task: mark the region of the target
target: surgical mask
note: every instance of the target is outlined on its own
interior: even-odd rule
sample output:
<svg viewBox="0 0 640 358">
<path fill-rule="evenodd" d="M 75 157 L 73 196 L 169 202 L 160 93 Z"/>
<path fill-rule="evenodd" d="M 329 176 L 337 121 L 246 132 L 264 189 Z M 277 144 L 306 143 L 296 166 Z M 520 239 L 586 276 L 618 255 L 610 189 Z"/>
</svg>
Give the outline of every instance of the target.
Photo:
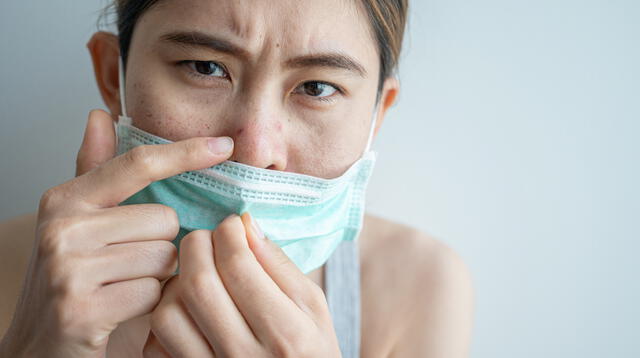
<svg viewBox="0 0 640 358">
<path fill-rule="evenodd" d="M 327 179 L 302 174 L 265 169 L 231 161 L 226 161 L 209 168 L 181 173 L 175 176 L 154 182 L 124 201 L 121 205 L 151 203 L 159 203 L 173 208 L 177 213 L 180 225 L 180 232 L 173 242 L 178 248 L 181 239 L 189 232 L 200 229 L 214 230 L 223 219 L 232 214 L 241 214 L 248 211 L 259 224 L 266 237 L 276 243 L 297 266 L 305 274 L 319 267 L 326 262 L 338 244 L 345 240 L 356 240 L 363 226 L 366 187 L 375 163 L 376 153 L 370 150 L 374 129 L 376 111 L 374 111 L 368 140 L 364 153 L 339 178 Z M 131 118 L 126 115 L 124 99 L 124 78 L 120 70 L 120 92 L 122 113 L 117 124 L 118 155 L 140 145 L 164 144 L 172 142 L 132 126 Z"/>
</svg>

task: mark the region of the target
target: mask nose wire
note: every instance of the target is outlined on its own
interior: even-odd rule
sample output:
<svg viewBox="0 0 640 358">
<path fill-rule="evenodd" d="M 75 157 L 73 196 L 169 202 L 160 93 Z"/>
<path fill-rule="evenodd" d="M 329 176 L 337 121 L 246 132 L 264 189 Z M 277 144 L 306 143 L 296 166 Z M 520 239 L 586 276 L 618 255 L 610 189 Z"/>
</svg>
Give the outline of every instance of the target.
<svg viewBox="0 0 640 358">
<path fill-rule="evenodd" d="M 123 61 L 121 56 L 119 56 L 119 65 L 118 69 L 119 75 L 119 91 L 121 107 L 122 116 L 124 117 L 128 117 L 127 115 L 125 102 L 124 89 L 125 84 L 124 83 L 124 70 Z"/>
</svg>

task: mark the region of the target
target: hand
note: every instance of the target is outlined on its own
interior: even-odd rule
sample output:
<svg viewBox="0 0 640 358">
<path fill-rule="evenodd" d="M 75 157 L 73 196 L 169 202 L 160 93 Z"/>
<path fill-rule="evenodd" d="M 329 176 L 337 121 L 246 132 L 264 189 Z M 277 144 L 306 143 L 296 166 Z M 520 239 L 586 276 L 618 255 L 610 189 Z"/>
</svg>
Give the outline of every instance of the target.
<svg viewBox="0 0 640 358">
<path fill-rule="evenodd" d="M 226 218 L 213 232 L 202 230 L 192 232 L 183 238 L 180 249 L 180 275 L 173 277 L 166 285 L 160 302 L 151 316 L 151 331 L 144 350 L 145 356 L 156 357 L 340 357 L 337 340 L 328 308 L 322 289 L 300 271 L 277 245 L 264 237 L 255 221 L 246 212 L 241 218 L 235 215 Z"/>
<path fill-rule="evenodd" d="M 175 210 L 165 206 L 152 204 L 116 206 L 121 202 L 150 183 L 186 171 L 209 167 L 225 160 L 232 151 L 216 154 L 209 151 L 207 138 L 195 138 L 171 144 L 152 146 L 141 146 L 115 158 L 115 136 L 112 119 L 105 111 L 91 111 L 84 138 L 77 160 L 77 177 L 47 191 L 41 198 L 38 214 L 35 243 L 23 289 L 11 326 L 0 344 L 0 356 L 75 357 L 104 356 L 109 335 L 119 323 L 150 312 L 160 300 L 161 281 L 169 277 L 176 269 L 177 251 L 171 242 L 180 230 Z"/>
</svg>

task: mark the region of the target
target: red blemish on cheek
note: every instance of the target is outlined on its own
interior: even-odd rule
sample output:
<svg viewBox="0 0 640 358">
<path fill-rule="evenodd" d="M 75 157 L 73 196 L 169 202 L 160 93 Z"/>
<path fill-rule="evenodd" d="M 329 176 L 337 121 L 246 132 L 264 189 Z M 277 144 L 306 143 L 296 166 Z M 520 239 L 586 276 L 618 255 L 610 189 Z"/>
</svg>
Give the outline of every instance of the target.
<svg viewBox="0 0 640 358">
<path fill-rule="evenodd" d="M 243 128 L 241 128 L 237 130 L 236 135 L 239 136 L 243 133 Z"/>
<path fill-rule="evenodd" d="M 281 122 L 277 122 L 276 125 L 276 127 L 277 131 L 281 132 L 282 130 L 282 124 Z"/>
</svg>

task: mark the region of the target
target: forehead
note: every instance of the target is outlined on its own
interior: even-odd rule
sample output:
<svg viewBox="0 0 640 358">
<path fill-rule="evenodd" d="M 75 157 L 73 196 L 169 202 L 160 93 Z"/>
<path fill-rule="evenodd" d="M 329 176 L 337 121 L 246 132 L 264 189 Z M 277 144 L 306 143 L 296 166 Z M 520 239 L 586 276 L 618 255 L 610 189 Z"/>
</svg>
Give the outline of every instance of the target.
<svg viewBox="0 0 640 358">
<path fill-rule="evenodd" d="M 358 0 L 322 0 L 318 1 L 296 0 L 161 0 L 141 17 L 137 26 L 146 40 L 152 40 L 148 37 L 159 36 L 166 32 L 178 30 L 192 30 L 224 36 L 242 45 L 247 51 L 257 54 L 268 49 L 278 48 L 280 52 L 298 55 L 310 52 L 336 51 L 350 54 L 368 66 L 376 57 L 377 48 L 370 30 L 368 19 Z"/>
</svg>

